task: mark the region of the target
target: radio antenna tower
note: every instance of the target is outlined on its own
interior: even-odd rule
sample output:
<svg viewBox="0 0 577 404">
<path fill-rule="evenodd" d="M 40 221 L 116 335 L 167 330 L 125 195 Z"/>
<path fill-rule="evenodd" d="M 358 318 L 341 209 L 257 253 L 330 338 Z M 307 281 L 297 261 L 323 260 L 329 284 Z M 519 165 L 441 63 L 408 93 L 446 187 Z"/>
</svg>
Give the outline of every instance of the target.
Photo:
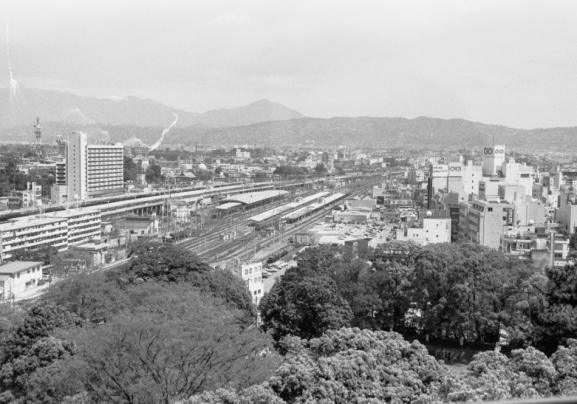
<svg viewBox="0 0 577 404">
<path fill-rule="evenodd" d="M 42 128 L 39 123 L 39 119 L 37 116 L 36 123 L 34 126 L 34 131 L 36 138 L 36 145 L 40 147 L 41 141 Z"/>
</svg>

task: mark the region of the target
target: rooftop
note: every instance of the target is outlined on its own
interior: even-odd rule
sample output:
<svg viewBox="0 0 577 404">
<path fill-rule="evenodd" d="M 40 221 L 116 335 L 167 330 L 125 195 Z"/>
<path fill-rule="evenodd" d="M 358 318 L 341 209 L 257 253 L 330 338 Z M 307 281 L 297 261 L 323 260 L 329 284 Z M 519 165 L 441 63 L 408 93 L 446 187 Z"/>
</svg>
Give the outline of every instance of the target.
<svg viewBox="0 0 577 404">
<path fill-rule="evenodd" d="M 13 219 L 7 222 L 0 224 L 0 231 L 10 231 L 22 229 L 34 226 L 48 225 L 48 224 L 60 222 L 64 221 L 65 219 L 61 217 L 57 218 L 47 218 L 43 217 L 41 218 L 34 216 L 24 216 L 24 217 Z"/>
<path fill-rule="evenodd" d="M 43 262 L 19 261 L 15 261 L 0 266 L 0 274 L 15 274 L 39 265 L 43 265 Z"/>
<path fill-rule="evenodd" d="M 247 205 L 255 203 L 272 198 L 288 194 L 288 191 L 275 190 L 273 191 L 265 191 L 235 195 L 222 200 L 225 202 L 236 202 Z"/>
</svg>

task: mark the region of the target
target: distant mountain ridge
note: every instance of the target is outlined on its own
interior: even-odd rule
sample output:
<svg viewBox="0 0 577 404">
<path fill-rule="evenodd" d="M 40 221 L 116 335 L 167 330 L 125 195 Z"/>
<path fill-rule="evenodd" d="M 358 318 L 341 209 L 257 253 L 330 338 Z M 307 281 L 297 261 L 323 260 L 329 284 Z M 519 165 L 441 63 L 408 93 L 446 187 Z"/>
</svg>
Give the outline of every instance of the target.
<svg viewBox="0 0 577 404">
<path fill-rule="evenodd" d="M 458 147 L 472 148 L 485 146 L 495 142 L 518 150 L 572 152 L 577 151 L 577 128 L 543 128 L 527 130 L 468 121 L 461 119 L 413 118 L 362 117 L 308 118 L 279 104 L 263 100 L 242 107 L 210 111 L 200 114 L 174 109 L 151 100 L 132 97 L 117 100 L 82 97 L 71 94 L 47 90 L 22 89 L 22 104 L 14 102 L 7 89 L 0 89 L 0 142 L 33 142 L 32 125 L 37 115 L 44 129 L 43 138 L 44 142 L 53 142 L 57 135 L 64 135 L 74 130 L 86 131 L 92 139 L 123 142 L 151 144 L 158 140 L 163 129 L 174 120 L 173 112 L 179 115 L 178 123 L 166 136 L 163 144 L 170 145 L 202 143 L 216 145 L 244 144 L 251 145 L 265 145 L 269 147 L 305 145 L 391 148 L 396 147 L 446 149 Z"/>
<path fill-rule="evenodd" d="M 427 149 L 478 148 L 492 144 L 494 138 L 497 144 L 505 144 L 509 150 L 573 152 L 577 150 L 577 128 L 551 128 L 527 130 L 510 128 L 497 125 L 490 125 L 458 119 L 449 120 L 421 117 L 414 119 L 357 117 L 359 118 L 305 118 L 283 121 L 263 122 L 242 126 L 219 128 L 214 128 L 198 125 L 186 127 L 175 127 L 165 136 L 164 145 L 192 145 L 196 143 L 216 145 L 263 145 L 274 148 L 281 146 L 313 145 L 333 148 L 340 144 L 349 147 L 376 147 L 389 148 L 398 147 Z M 46 123 L 44 127 L 43 140 L 50 143 L 55 140 L 56 135 L 64 135 L 74 130 L 86 131 L 92 139 L 121 142 L 136 144 L 140 142 L 150 145 L 158 139 L 164 127 L 141 127 L 133 125 L 113 125 L 93 124 L 87 125 L 64 123 Z M 0 128 L 0 141 L 9 142 L 34 141 L 31 125 L 12 128 Z"/>
<path fill-rule="evenodd" d="M 16 96 L 10 94 L 10 89 L 0 89 L 0 126 L 4 128 L 30 124 L 38 117 L 44 122 L 51 122 L 81 125 L 103 124 L 108 125 L 132 125 L 145 127 L 168 126 L 174 119 L 173 112 L 179 115 L 177 126 L 182 127 L 196 125 L 215 127 L 241 126 L 260 122 L 303 118 L 302 114 L 277 103 L 261 100 L 245 106 L 229 109 L 222 109 L 200 113 L 189 112 L 167 106 L 152 100 L 134 97 L 111 99 L 84 97 L 65 92 L 27 88 L 21 88 Z"/>
</svg>

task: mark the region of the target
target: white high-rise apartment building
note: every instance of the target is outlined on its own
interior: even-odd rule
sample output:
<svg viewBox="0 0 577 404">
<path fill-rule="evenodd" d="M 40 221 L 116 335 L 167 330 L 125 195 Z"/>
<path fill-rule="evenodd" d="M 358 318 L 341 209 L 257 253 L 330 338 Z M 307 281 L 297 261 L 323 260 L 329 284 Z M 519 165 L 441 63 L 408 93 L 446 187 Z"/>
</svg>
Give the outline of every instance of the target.
<svg viewBox="0 0 577 404">
<path fill-rule="evenodd" d="M 88 145 L 86 133 L 74 132 L 67 137 L 65 164 L 66 168 L 66 183 L 62 184 L 62 180 L 55 185 L 65 185 L 65 189 L 61 187 L 59 191 L 54 193 L 53 203 L 58 203 L 79 201 L 109 193 L 121 192 L 123 188 L 123 146 L 119 143 L 114 145 L 104 144 Z"/>
</svg>

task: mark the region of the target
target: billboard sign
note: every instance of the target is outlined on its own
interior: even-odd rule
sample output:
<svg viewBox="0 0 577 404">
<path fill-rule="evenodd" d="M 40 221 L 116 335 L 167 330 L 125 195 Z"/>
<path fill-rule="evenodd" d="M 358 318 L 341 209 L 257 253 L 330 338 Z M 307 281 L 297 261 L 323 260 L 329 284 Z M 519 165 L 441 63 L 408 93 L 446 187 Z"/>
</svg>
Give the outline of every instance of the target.
<svg viewBox="0 0 577 404">
<path fill-rule="evenodd" d="M 437 164 L 432 166 L 432 177 L 437 178 L 443 178 L 448 176 L 448 165 L 441 165 Z"/>
<path fill-rule="evenodd" d="M 463 169 L 462 165 L 459 163 L 450 163 L 448 167 L 448 176 L 451 177 L 462 177 L 462 173 Z"/>
<path fill-rule="evenodd" d="M 492 146 L 488 147 L 483 148 L 483 155 L 486 156 L 504 157 L 505 155 L 505 146 Z"/>
</svg>

